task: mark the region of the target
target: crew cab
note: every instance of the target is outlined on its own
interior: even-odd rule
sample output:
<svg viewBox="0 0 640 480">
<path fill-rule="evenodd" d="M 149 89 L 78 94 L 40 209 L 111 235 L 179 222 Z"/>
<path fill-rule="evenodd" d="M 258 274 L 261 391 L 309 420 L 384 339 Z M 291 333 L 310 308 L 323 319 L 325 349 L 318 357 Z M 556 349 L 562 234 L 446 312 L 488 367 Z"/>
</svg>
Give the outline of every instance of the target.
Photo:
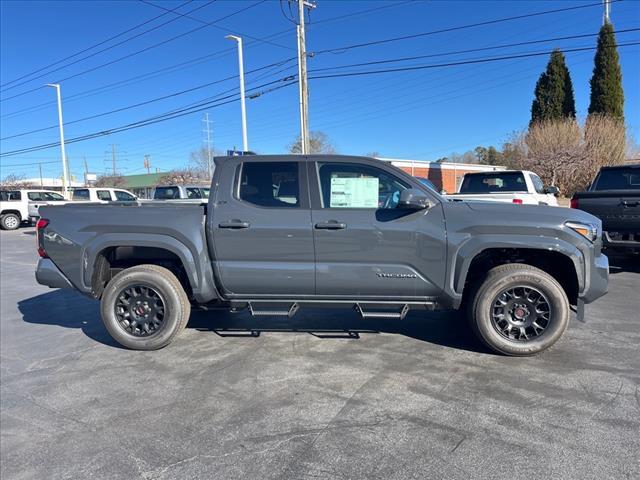
<svg viewBox="0 0 640 480">
<path fill-rule="evenodd" d="M 586 192 L 576 192 L 571 199 L 571 207 L 586 211 L 599 218 L 603 225 L 603 243 L 605 248 L 619 252 L 640 253 L 640 164 L 633 164 L 605 167 L 601 169 Z"/>
<path fill-rule="evenodd" d="M 35 208 L 41 202 L 64 202 L 65 198 L 59 193 L 54 191 L 33 189 L 16 189 L 14 190 L 4 190 L 0 191 L 0 228 L 4 230 L 13 230 L 19 228 L 21 224 L 36 220 Z"/>
<path fill-rule="evenodd" d="M 90 187 L 86 188 L 78 188 L 74 189 L 71 198 L 74 201 L 97 202 L 101 203 L 112 202 L 133 202 L 137 201 L 137 197 L 132 193 L 123 189 L 100 187 Z"/>
<path fill-rule="evenodd" d="M 505 170 L 501 171 L 470 173 L 465 174 L 458 193 L 447 196 L 455 200 L 477 200 L 523 204 L 558 206 L 558 202 L 555 195 L 559 193 L 558 187 L 552 186 L 545 187 L 539 176 L 532 172 L 523 170 Z"/>
<path fill-rule="evenodd" d="M 208 186 L 188 185 L 170 185 L 166 186 L 159 186 L 154 189 L 153 198 L 155 200 L 187 200 L 196 203 L 206 202 L 209 197 L 210 188 Z"/>
<path fill-rule="evenodd" d="M 115 340 L 129 348 L 147 350 L 165 347 L 181 332 L 189 318 L 191 305 L 250 311 L 251 315 L 290 316 L 307 306 L 353 307 L 362 317 L 401 322 L 409 310 L 465 309 L 479 338 L 495 351 L 510 355 L 532 355 L 556 343 L 569 324 L 570 306 L 594 301 L 608 290 L 608 258 L 601 253 L 601 222 L 595 217 L 579 210 L 482 202 L 448 201 L 413 177 L 384 162 L 364 157 L 276 155 L 218 158 L 207 205 L 155 202 L 95 206 L 91 205 L 45 206 L 37 226 L 38 263 L 36 277 L 39 283 L 56 288 L 72 288 L 100 300 L 102 321 Z"/>
</svg>

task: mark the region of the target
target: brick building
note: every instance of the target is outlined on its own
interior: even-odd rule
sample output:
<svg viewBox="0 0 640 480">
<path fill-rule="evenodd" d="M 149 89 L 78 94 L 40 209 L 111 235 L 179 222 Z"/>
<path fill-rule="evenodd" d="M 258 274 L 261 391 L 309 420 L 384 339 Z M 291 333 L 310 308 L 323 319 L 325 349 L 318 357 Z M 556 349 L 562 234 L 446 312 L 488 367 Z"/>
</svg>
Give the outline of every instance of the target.
<svg viewBox="0 0 640 480">
<path fill-rule="evenodd" d="M 386 161 L 412 175 L 416 177 L 427 178 L 435 185 L 438 190 L 443 190 L 449 193 L 453 193 L 457 192 L 465 173 L 493 171 L 507 169 L 503 166 L 483 165 L 477 164 L 415 160 L 384 158 L 379 158 L 379 160 Z"/>
</svg>

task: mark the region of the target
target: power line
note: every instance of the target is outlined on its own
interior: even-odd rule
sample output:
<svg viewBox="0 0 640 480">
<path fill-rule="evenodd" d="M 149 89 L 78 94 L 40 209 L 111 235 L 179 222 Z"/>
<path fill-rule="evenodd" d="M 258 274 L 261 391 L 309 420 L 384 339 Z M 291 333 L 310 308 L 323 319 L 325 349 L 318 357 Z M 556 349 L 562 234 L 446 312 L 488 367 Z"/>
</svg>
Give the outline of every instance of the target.
<svg viewBox="0 0 640 480">
<path fill-rule="evenodd" d="M 493 46 L 462 50 L 414 56 L 358 63 L 340 66 L 327 67 L 317 68 L 309 71 L 312 72 L 325 71 L 358 66 L 362 66 L 378 64 L 391 63 L 435 57 L 479 52 L 484 51 L 528 45 L 583 38 L 599 36 L 599 33 L 585 34 L 559 37 L 520 42 L 516 43 L 497 45 Z M 640 28 L 627 28 L 612 33 L 617 34 L 634 32 L 640 30 Z"/>
<path fill-rule="evenodd" d="M 185 32 L 126 55 L 100 65 L 98 65 L 88 69 L 69 76 L 55 81 L 56 84 L 94 71 L 140 54 L 150 50 L 201 30 L 214 23 L 216 23 L 250 9 L 266 1 L 267 0 L 258 0 L 258 1 L 240 9 L 232 13 L 190 30 Z M 12 96 L 4 98 L 0 102 L 16 98 L 40 89 L 42 87 L 37 87 Z"/>
<path fill-rule="evenodd" d="M 136 122 L 117 127 L 72 138 L 65 140 L 65 144 L 75 143 L 136 128 L 142 127 L 203 111 L 209 108 L 214 108 L 228 104 L 239 100 L 238 96 L 234 94 L 209 102 L 206 102 L 192 107 L 171 111 Z M 266 83 L 253 89 L 260 88 L 282 82 L 287 82 L 262 91 L 252 93 L 250 98 L 256 98 L 263 95 L 297 83 L 297 80 L 289 80 L 293 77 L 285 77 L 285 78 Z M 6 152 L 0 153 L 0 157 L 7 157 L 54 147 L 59 146 L 59 142 L 51 142 L 53 143 L 39 145 Z"/>
<path fill-rule="evenodd" d="M 69 139 L 66 143 L 74 143 L 128 130 L 142 127 L 169 120 L 202 111 L 208 108 L 214 108 L 240 100 L 234 95 L 230 95 L 211 102 L 205 102 L 199 105 L 169 112 L 122 126 Z M 309 79 L 316 79 L 335 78 L 396 72 L 421 70 L 431 68 L 437 68 L 498 61 L 531 57 L 550 54 L 550 51 L 544 51 L 497 57 L 474 59 L 443 64 L 423 65 L 355 72 L 350 72 L 313 76 Z M 251 99 L 297 83 L 292 77 L 285 77 L 261 85 L 255 89 L 261 88 L 279 83 L 281 84 L 266 90 L 251 95 Z M 0 153 L 0 157 L 7 157 L 54 147 L 59 145 L 59 141 L 51 143 Z M 584 47 L 565 50 L 565 53 L 594 50 L 598 47 Z M 618 47 L 640 45 L 640 41 L 619 44 Z"/>
<path fill-rule="evenodd" d="M 16 78 L 1 85 L 0 87 L 4 87 L 34 74 L 63 62 L 95 48 L 111 41 L 115 39 L 154 21 L 168 14 L 170 12 L 165 12 L 146 21 L 136 25 L 115 35 L 66 57 L 33 71 Z M 176 7 L 176 9 L 179 9 L 193 0 L 188 0 Z"/>
<path fill-rule="evenodd" d="M 99 87 L 83 91 L 66 97 L 66 103 L 75 98 L 90 96 L 99 93 L 108 89 L 113 89 L 119 86 L 133 83 L 142 79 L 149 79 L 188 65 L 191 64 L 201 63 L 210 58 L 226 53 L 231 52 L 234 48 L 228 48 L 216 52 L 198 57 L 153 71 L 145 73 L 121 80 Z M 399 6 L 408 3 L 415 3 L 415 0 L 407 0 L 407 1 L 385 6 L 362 10 L 348 14 L 332 17 L 319 21 L 314 22 L 315 25 L 333 22 L 345 19 L 353 16 L 362 15 L 385 8 Z M 56 102 L 43 102 L 43 103 L 17 110 L 12 112 L 1 114 L 0 118 L 7 118 L 26 113 L 35 112 Z M 247 46 L 252 45 L 258 42 L 268 43 L 270 38 L 276 38 L 291 32 L 288 28 L 261 38 L 256 38 L 255 41 L 247 42 Z"/>
<path fill-rule="evenodd" d="M 348 72 L 332 74 L 311 76 L 310 79 L 317 79 L 332 78 L 356 76 L 417 70 L 446 67 L 489 62 L 531 57 L 543 55 L 548 55 L 552 53 L 551 51 L 516 54 L 507 56 L 486 58 L 472 59 L 438 64 L 422 65 L 384 69 L 355 72 Z M 596 50 L 597 47 L 583 47 L 563 50 L 563 53 L 567 53 L 583 51 Z M 623 47 L 627 46 L 640 45 L 640 41 L 636 42 L 630 42 L 616 45 L 618 47 Z M 344 69 L 349 66 L 343 66 Z M 610 47 L 615 48 L 615 46 Z"/>
<path fill-rule="evenodd" d="M 46 76 L 93 57 L 129 42 L 146 34 L 159 29 L 177 20 L 178 16 L 167 21 L 131 36 L 119 42 L 109 46 L 66 64 L 32 78 L 6 88 L 2 89 L 1 92 L 4 92 L 31 82 L 40 78 L 46 77 Z M 199 10 L 213 3 L 218 0 L 211 0 L 189 11 L 189 13 Z"/>
<path fill-rule="evenodd" d="M 544 11 L 496 19 L 458 26 L 450 27 L 443 29 L 396 37 L 333 48 L 316 51 L 314 55 L 325 53 L 342 53 L 348 50 L 398 41 L 416 38 L 455 31 L 464 29 L 471 28 L 533 17 L 581 9 L 603 5 L 599 2 L 584 5 Z M 622 1 L 623 0 L 611 0 L 611 3 Z"/>
<path fill-rule="evenodd" d="M 199 18 L 193 16 L 188 13 L 183 13 L 177 12 L 178 8 L 174 9 L 170 9 L 160 5 L 155 4 L 148 0 L 138 0 L 141 2 L 159 9 L 163 10 L 167 13 L 173 13 L 178 16 L 190 19 L 214 28 L 228 32 L 234 33 L 253 40 L 286 49 L 290 50 L 294 50 L 293 48 L 267 40 L 258 38 L 242 32 L 237 31 L 233 31 L 223 27 L 219 27 L 215 25 L 209 25 L 206 21 Z"/>
<path fill-rule="evenodd" d="M 238 77 L 238 73 L 224 78 L 172 93 L 145 101 L 108 111 L 92 115 L 71 121 L 65 122 L 64 126 L 70 125 L 112 114 L 117 113 L 153 103 L 175 97 L 230 80 Z M 11 135 L 0 138 L 0 141 L 7 140 L 40 132 L 53 129 L 58 128 L 57 124 Z M 279 66 L 292 60 L 292 58 L 260 67 L 245 73 L 249 74 L 276 66 Z M 235 90 L 235 86 L 234 88 L 230 90 Z"/>
</svg>

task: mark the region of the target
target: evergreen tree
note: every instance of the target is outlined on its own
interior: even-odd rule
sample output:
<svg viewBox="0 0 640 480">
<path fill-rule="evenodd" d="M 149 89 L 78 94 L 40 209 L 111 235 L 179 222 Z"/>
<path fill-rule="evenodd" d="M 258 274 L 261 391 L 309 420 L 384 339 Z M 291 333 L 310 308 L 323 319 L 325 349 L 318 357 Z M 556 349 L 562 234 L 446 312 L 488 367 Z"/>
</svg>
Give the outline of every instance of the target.
<svg viewBox="0 0 640 480">
<path fill-rule="evenodd" d="M 616 41 L 613 26 L 607 21 L 600 29 L 594 63 L 593 75 L 590 82 L 591 90 L 589 114 L 601 114 L 624 120 L 624 95 L 622 85 L 622 77 Z"/>
<path fill-rule="evenodd" d="M 531 112 L 532 115 L 530 124 L 540 121 L 555 119 L 570 118 L 575 118 L 576 112 L 573 88 L 569 71 L 566 66 L 564 56 L 560 50 L 555 49 L 552 53 L 545 72 L 542 73 L 535 87 L 535 98 L 532 105 Z"/>
</svg>

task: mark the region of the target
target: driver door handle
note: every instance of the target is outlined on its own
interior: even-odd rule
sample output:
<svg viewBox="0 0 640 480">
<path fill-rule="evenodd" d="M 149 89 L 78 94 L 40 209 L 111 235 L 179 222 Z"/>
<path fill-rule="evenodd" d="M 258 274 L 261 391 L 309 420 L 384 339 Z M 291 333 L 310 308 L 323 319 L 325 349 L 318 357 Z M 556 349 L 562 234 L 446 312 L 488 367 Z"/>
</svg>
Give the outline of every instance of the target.
<svg viewBox="0 0 640 480">
<path fill-rule="evenodd" d="M 219 223 L 219 228 L 232 229 L 245 229 L 250 227 L 250 223 L 245 221 L 235 220 L 236 219 L 233 220 Z"/>
<path fill-rule="evenodd" d="M 316 229 L 333 230 L 335 230 L 346 229 L 347 227 L 346 223 L 344 223 L 338 222 L 334 220 L 324 222 L 316 223 L 315 226 Z"/>
</svg>

